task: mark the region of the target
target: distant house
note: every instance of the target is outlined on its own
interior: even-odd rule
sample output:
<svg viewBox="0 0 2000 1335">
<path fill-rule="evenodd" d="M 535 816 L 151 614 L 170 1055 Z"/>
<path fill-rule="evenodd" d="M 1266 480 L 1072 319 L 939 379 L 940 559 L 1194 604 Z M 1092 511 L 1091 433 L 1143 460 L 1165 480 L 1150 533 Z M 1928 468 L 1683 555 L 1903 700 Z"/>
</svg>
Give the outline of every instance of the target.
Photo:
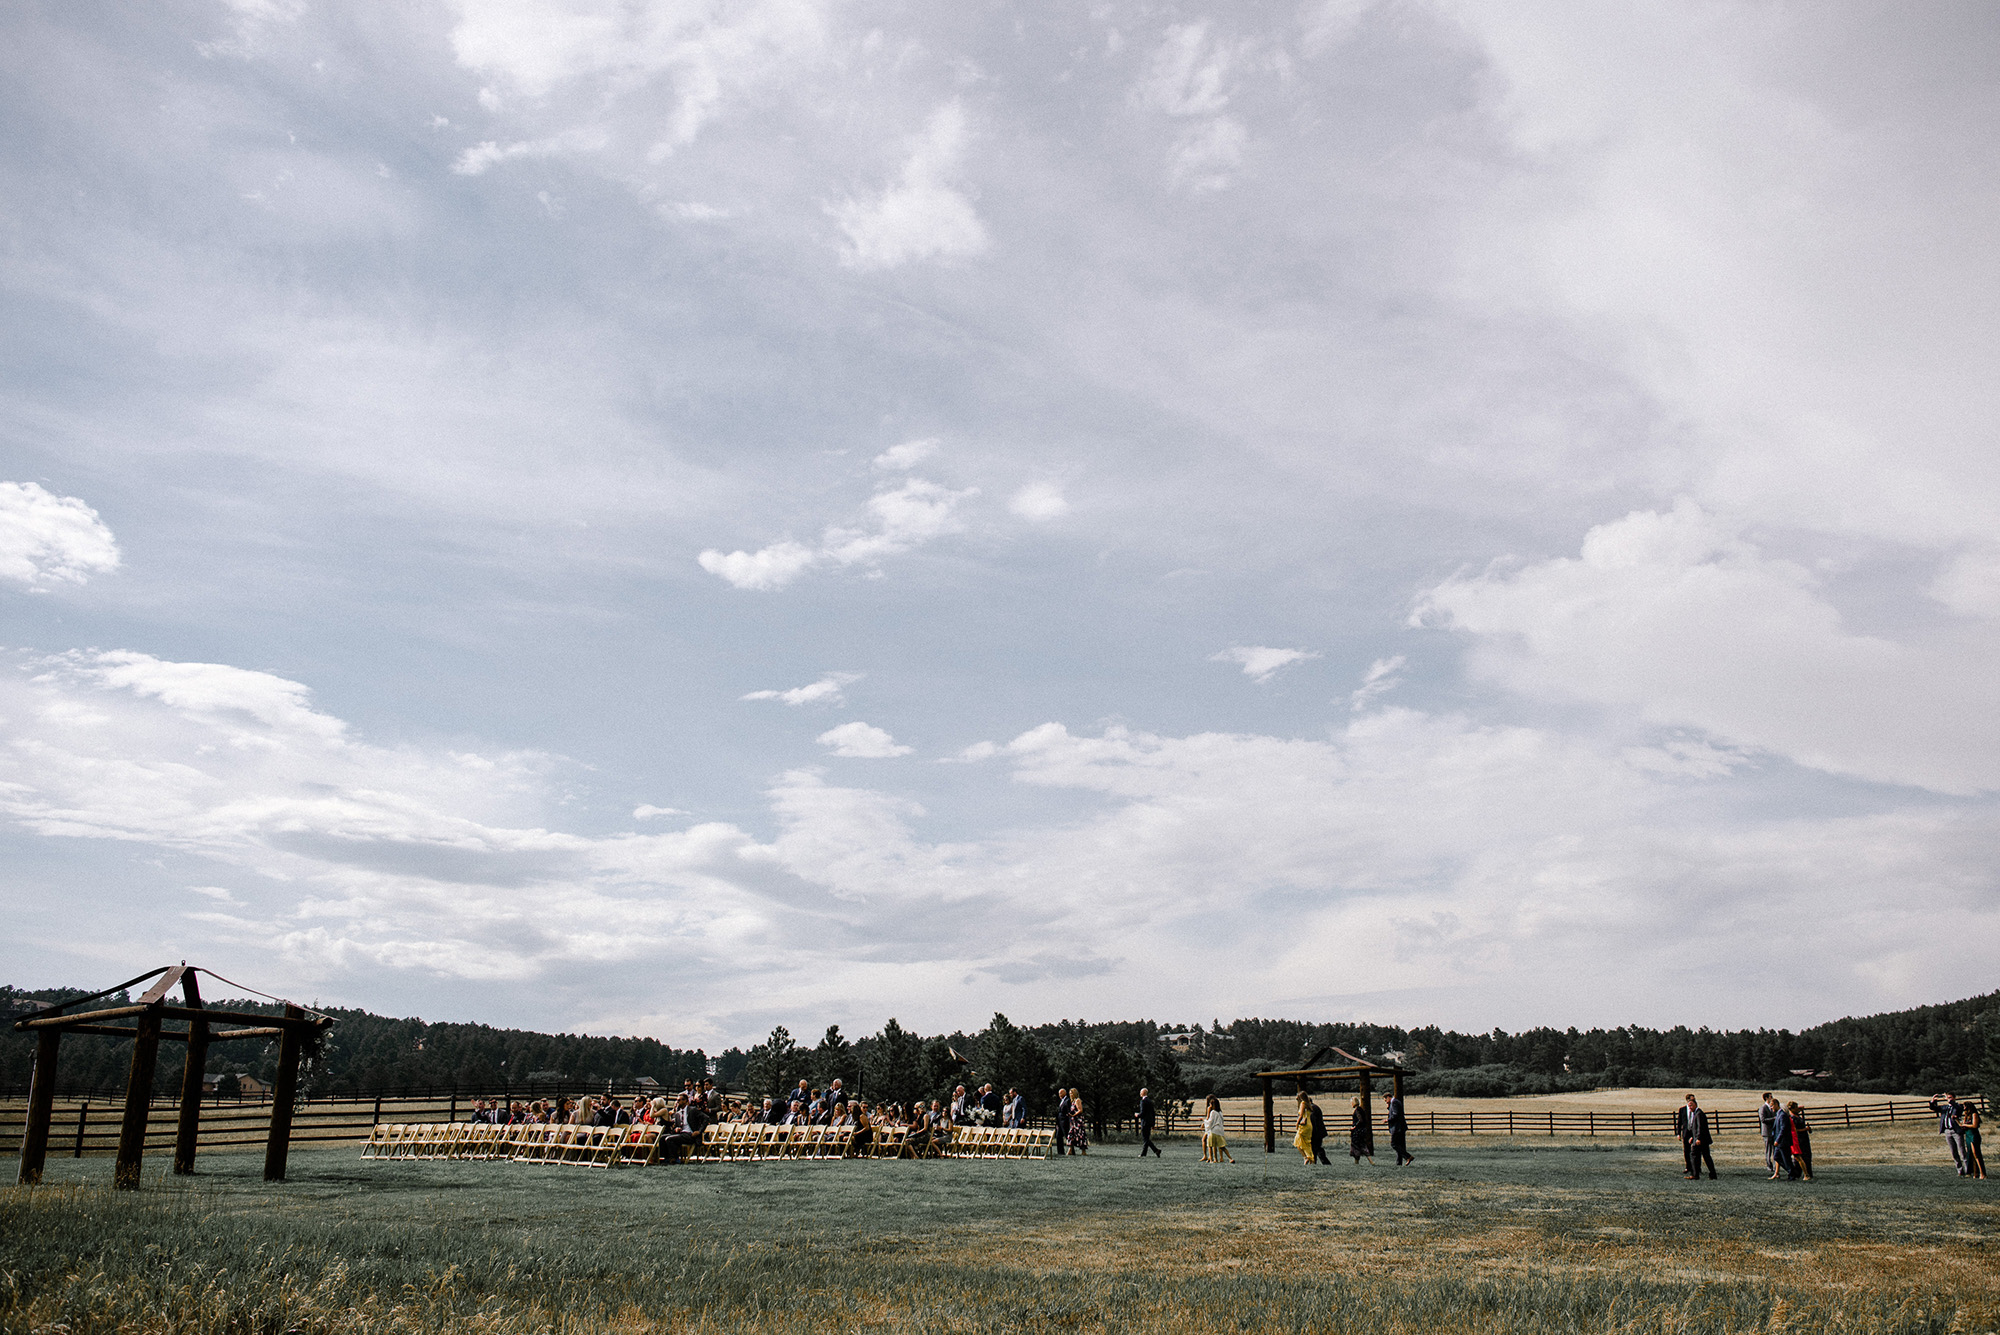
<svg viewBox="0 0 2000 1335">
<path fill-rule="evenodd" d="M 255 1076 L 245 1073 L 208 1073 L 203 1076 L 204 1092 L 213 1097 L 221 1092 L 223 1081 L 233 1074 L 236 1083 L 237 1096 L 244 1098 L 260 1098 L 266 1095 L 269 1087 Z"/>
</svg>

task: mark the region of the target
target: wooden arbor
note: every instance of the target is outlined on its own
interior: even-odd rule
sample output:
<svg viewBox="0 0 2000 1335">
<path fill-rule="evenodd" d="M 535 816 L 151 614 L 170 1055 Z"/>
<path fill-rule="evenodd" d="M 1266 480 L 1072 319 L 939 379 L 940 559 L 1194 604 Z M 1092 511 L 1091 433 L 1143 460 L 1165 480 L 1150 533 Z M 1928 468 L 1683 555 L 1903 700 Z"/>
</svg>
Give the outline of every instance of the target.
<svg viewBox="0 0 2000 1335">
<path fill-rule="evenodd" d="M 159 1044 L 163 1041 L 186 1043 L 188 1049 L 177 1126 L 174 1173 L 193 1173 L 207 1048 L 211 1042 L 279 1038 L 279 1068 L 273 1091 L 264 1174 L 265 1181 L 280 1181 L 285 1176 L 299 1064 L 306 1044 L 334 1021 L 286 1002 L 283 1016 L 210 1009 L 201 1002 L 196 976 L 204 971 L 184 964 L 154 970 L 96 994 L 46 1006 L 14 1024 L 14 1029 L 38 1034 L 18 1179 L 24 1186 L 41 1182 L 50 1132 L 61 1036 L 66 1032 L 134 1039 L 114 1176 L 116 1188 L 138 1187 Z M 72 1009 L 150 980 L 156 980 L 133 1004 L 73 1014 Z M 167 1005 L 167 994 L 178 984 L 184 1005 Z M 211 1029 L 213 1022 L 233 1023 L 249 1027 Z M 166 1029 L 168 1020 L 186 1024 L 184 1029 Z M 130 1019 L 130 1026 L 107 1022 Z"/>
<path fill-rule="evenodd" d="M 1276 1134 L 1273 1091 L 1273 1080 L 1292 1079 L 1297 1089 L 1304 1090 L 1311 1080 L 1357 1080 L 1363 1112 L 1373 1125 L 1371 1087 L 1373 1078 L 1388 1076 L 1392 1083 L 1392 1097 L 1401 1098 L 1404 1072 L 1401 1068 L 1383 1066 L 1353 1058 L 1351 1054 L 1340 1052 L 1356 1064 L 1333 1067 L 1316 1067 L 1302 1070 L 1261 1072 L 1256 1076 L 1262 1083 L 1264 1131 L 1264 1148 L 1268 1154 L 1276 1151 Z"/>
</svg>

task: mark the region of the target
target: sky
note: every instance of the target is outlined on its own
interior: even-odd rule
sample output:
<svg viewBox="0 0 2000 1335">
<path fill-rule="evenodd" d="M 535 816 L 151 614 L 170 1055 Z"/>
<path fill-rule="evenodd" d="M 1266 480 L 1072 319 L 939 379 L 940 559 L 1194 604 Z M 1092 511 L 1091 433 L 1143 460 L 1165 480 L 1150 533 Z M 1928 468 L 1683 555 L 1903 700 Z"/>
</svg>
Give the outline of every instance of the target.
<svg viewBox="0 0 2000 1335">
<path fill-rule="evenodd" d="M 978 1029 L 989 1017 L 1363 1020 L 1415 1026 L 1800 1025 L 1993 990 L 2000 922 L 2000 20 L 1986 4 L 1310 0 L 1306 3 L 896 4 L 856 0 L 176 0 L 112 8 L 23 0 L 0 17 L 0 979 L 96 987 L 181 958 L 300 1001 L 722 1048 L 770 1030 Z"/>
</svg>

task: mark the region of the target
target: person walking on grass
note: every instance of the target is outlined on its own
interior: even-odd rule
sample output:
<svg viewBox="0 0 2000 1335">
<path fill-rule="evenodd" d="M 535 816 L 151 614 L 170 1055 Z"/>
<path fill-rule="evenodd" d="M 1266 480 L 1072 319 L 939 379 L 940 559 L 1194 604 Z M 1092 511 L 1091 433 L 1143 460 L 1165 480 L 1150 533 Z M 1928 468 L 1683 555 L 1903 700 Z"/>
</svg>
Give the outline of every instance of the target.
<svg viewBox="0 0 2000 1335">
<path fill-rule="evenodd" d="M 1055 1121 L 1054 1145 L 1056 1154 L 1069 1154 L 1068 1140 L 1069 1126 L 1070 1091 L 1059 1087 L 1056 1092 L 1054 1117 Z"/>
<path fill-rule="evenodd" d="M 1969 1101 L 1961 1106 L 1957 1119 L 1961 1134 L 1962 1150 L 1969 1171 L 1968 1175 L 1984 1180 L 1987 1176 L 1984 1164 L 1981 1131 L 1981 1113 L 1977 1106 Z"/>
<path fill-rule="evenodd" d="M 1789 1135 L 1789 1151 L 1795 1167 L 1795 1176 L 1800 1176 L 1808 1182 L 1813 1180 L 1812 1159 L 1809 1122 L 1797 1101 L 1789 1101 L 1786 1106 Z"/>
<path fill-rule="evenodd" d="M 1711 1152 L 1712 1135 L 1706 1111 L 1699 1107 L 1695 1096 L 1690 1093 L 1685 1097 L 1685 1105 L 1677 1110 L 1675 1119 L 1676 1135 L 1683 1143 L 1685 1168 L 1684 1177 L 1690 1180 L 1699 1180 L 1701 1168 L 1706 1161 L 1709 1179 L 1714 1180 L 1717 1174 Z"/>
<path fill-rule="evenodd" d="M 1780 1175 L 1777 1159 L 1776 1140 L 1776 1121 L 1779 1110 L 1779 1102 L 1772 1093 L 1766 1092 L 1761 1097 L 1759 1112 L 1760 1132 L 1769 1179 L 1776 1180 Z"/>
<path fill-rule="evenodd" d="M 1088 1126 L 1085 1120 L 1083 1101 L 1077 1091 L 1072 1090 L 1069 1124 L 1069 1142 L 1074 1152 L 1088 1156 Z"/>
<path fill-rule="evenodd" d="M 1312 1165 L 1315 1161 L 1314 1121 L 1309 1097 L 1302 1089 L 1297 1096 L 1297 1115 L 1293 1145 L 1298 1149 L 1307 1165 Z"/>
<path fill-rule="evenodd" d="M 1356 1095 L 1352 1099 L 1350 1115 L 1350 1155 L 1356 1165 L 1365 1157 L 1372 1166 L 1374 1162 L 1374 1146 L 1373 1129 L 1368 1110 L 1360 1096 Z"/>
<path fill-rule="evenodd" d="M 1414 1156 L 1408 1154 L 1406 1140 L 1408 1126 L 1403 1097 L 1398 1093 L 1393 1093 L 1386 1102 L 1384 1124 L 1389 1129 L 1391 1146 L 1398 1168 L 1414 1162 Z"/>
<path fill-rule="evenodd" d="M 1235 1162 L 1227 1147 L 1224 1129 L 1224 1117 L 1217 1097 L 1212 1094 L 1207 1097 L 1203 1122 L 1203 1162 Z"/>
<path fill-rule="evenodd" d="M 1156 1114 L 1149 1089 L 1141 1088 L 1140 1099 L 1137 1115 L 1142 1141 L 1139 1157 L 1144 1158 L 1149 1150 L 1155 1157 L 1163 1157 L 1162 1152 L 1153 1140 L 1153 1132 L 1156 1122 Z"/>
<path fill-rule="evenodd" d="M 1775 1148 L 1778 1165 L 1786 1181 L 1800 1181 L 1802 1170 L 1791 1148 L 1793 1142 L 1792 1115 L 1789 1108 L 1781 1106 L 1778 1111 L 1775 1126 L 1776 1133 Z"/>
</svg>

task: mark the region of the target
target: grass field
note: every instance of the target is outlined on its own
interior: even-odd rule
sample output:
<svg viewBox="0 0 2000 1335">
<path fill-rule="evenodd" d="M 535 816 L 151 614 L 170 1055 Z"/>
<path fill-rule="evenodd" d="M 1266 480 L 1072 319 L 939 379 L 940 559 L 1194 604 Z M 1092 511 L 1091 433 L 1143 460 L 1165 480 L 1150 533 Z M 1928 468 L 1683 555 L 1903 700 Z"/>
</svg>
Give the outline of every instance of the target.
<svg viewBox="0 0 2000 1335">
<path fill-rule="evenodd" d="M 206 1155 L 198 1179 L 175 1181 L 150 1161 L 143 1192 L 111 1194 L 104 1160 L 53 1160 L 45 1187 L 0 1189 L 0 1332 L 475 1332 L 920 1330 L 924 1332 L 1337 1330 L 1543 1332 L 1976 1332 L 2000 1329 L 2000 1190 L 1953 1176 L 1934 1136 L 1857 1131 L 1821 1135 L 1819 1182 L 1767 1183 L 1752 1144 L 1722 1147 L 1722 1181 L 1685 1182 L 1671 1141 L 1417 1140 L 1417 1166 L 1311 1168 L 1237 1141 L 1238 1165 L 1204 1166 L 1191 1142 L 1171 1143 L 1166 1161 L 1140 1162 L 1129 1145 L 1056 1162 L 762 1163 L 614 1171 L 472 1162 L 360 1162 L 349 1149 L 295 1153 L 290 1183 L 264 1187 L 255 1154 Z"/>
</svg>

